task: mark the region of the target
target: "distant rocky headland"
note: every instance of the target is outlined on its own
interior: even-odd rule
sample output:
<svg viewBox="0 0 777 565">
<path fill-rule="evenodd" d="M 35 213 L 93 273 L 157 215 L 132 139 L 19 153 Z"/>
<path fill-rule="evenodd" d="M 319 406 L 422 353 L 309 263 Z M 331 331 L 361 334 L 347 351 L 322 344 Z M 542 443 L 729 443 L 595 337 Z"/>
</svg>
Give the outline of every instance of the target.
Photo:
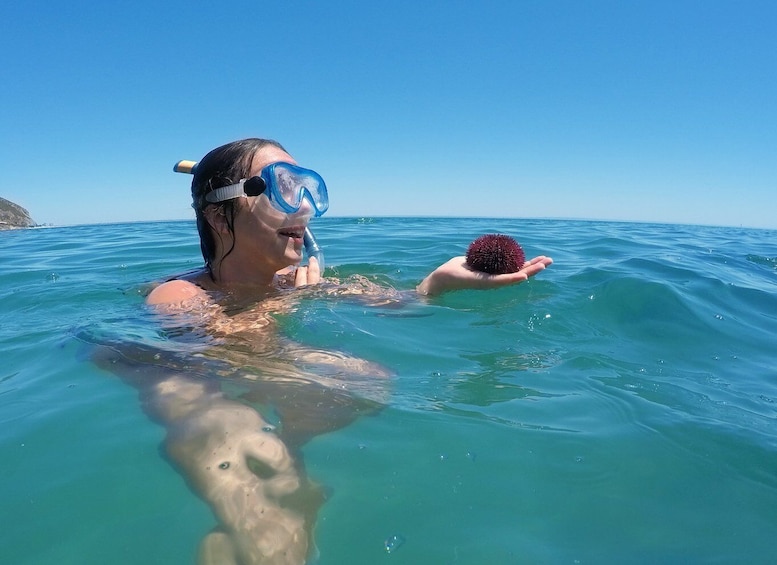
<svg viewBox="0 0 777 565">
<path fill-rule="evenodd" d="M 10 201 L 0 197 L 0 230 L 16 229 L 23 228 L 29 228 L 37 225 L 32 219 L 26 209 Z"/>
</svg>

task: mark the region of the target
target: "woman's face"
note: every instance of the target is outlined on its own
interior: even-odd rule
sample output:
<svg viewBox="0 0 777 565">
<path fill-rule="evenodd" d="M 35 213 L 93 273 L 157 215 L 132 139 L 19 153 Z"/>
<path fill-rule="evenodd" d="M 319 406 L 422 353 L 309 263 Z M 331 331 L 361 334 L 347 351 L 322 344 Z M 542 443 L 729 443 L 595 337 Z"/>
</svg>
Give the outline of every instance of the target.
<svg viewBox="0 0 777 565">
<path fill-rule="evenodd" d="M 240 254 L 241 260 L 262 261 L 273 272 L 301 262 L 303 245 L 303 234 L 311 215 L 310 205 L 305 200 L 297 213 L 287 214 L 276 209 L 265 194 L 254 197 L 241 198 L 234 225 L 235 243 L 234 252 Z M 249 176 L 258 176 L 263 168 L 270 164 L 280 162 L 296 164 L 295 160 L 286 152 L 273 146 L 267 146 L 255 152 Z"/>
</svg>

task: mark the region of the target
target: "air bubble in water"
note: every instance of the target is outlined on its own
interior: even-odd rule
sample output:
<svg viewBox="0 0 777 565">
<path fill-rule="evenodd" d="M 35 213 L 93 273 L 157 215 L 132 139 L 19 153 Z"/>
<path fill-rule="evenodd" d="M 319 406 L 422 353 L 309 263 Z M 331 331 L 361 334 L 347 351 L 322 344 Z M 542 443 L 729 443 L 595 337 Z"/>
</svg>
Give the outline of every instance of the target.
<svg viewBox="0 0 777 565">
<path fill-rule="evenodd" d="M 390 554 L 394 552 L 404 543 L 405 539 L 401 535 L 395 534 L 385 540 L 384 545 L 386 552 Z"/>
<path fill-rule="evenodd" d="M 230 467 L 230 463 L 227 461 L 220 463 L 219 466 L 220 469 L 225 470 L 229 468 Z"/>
</svg>

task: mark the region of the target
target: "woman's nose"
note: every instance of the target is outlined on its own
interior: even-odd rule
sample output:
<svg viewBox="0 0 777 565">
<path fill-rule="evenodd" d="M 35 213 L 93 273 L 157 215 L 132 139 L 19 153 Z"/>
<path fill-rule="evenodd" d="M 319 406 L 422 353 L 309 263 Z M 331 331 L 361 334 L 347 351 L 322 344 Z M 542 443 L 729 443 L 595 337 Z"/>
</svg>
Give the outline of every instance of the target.
<svg viewBox="0 0 777 565">
<path fill-rule="evenodd" d="M 308 194 L 306 192 L 301 200 L 299 209 L 296 215 L 313 216 L 315 212 L 315 209 Z"/>
</svg>

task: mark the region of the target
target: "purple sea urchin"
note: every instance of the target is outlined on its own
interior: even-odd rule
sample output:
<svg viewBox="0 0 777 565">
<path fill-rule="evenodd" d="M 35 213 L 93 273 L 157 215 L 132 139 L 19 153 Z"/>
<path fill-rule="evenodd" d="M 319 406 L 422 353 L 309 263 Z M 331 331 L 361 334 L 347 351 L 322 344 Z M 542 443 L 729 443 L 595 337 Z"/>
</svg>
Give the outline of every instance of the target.
<svg viewBox="0 0 777 565">
<path fill-rule="evenodd" d="M 525 261 L 525 255 L 521 246 L 510 236 L 499 234 L 488 234 L 479 237 L 470 244 L 466 256 L 466 262 L 474 270 L 490 274 L 503 274 L 517 272 L 523 265 Z"/>
</svg>

